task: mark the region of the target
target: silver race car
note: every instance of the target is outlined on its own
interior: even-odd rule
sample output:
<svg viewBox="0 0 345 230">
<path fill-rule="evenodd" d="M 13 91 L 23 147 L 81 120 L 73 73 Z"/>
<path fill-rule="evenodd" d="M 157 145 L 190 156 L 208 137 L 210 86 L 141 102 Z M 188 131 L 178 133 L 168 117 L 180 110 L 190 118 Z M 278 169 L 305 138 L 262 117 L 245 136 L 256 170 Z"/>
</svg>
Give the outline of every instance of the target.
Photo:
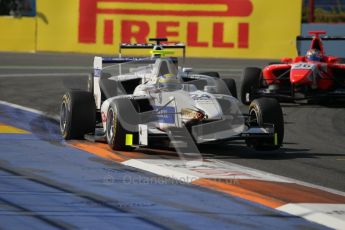
<svg viewBox="0 0 345 230">
<path fill-rule="evenodd" d="M 192 144 L 217 143 L 222 143 L 233 140 L 244 140 L 247 145 L 258 150 L 272 150 L 277 149 L 282 145 L 284 133 L 283 114 L 280 106 L 276 99 L 268 98 L 260 98 L 253 101 L 249 107 L 249 114 L 243 114 L 240 109 L 240 104 L 236 97 L 236 85 L 232 79 L 224 80 L 220 79 L 217 73 L 198 73 L 178 65 L 178 58 L 166 57 L 172 48 L 183 49 L 183 61 L 185 57 L 185 46 L 181 44 L 160 44 L 166 39 L 152 39 L 156 44 L 121 44 L 119 49 L 128 48 L 150 49 L 152 56 L 147 58 L 121 58 L 114 58 L 94 57 L 94 75 L 89 80 L 89 91 L 72 90 L 65 94 L 62 101 L 60 125 L 62 134 L 65 139 L 83 139 L 107 142 L 113 150 L 129 150 L 137 147 L 154 146 L 158 144 L 171 145 L 176 148 L 187 147 Z"/>
</svg>

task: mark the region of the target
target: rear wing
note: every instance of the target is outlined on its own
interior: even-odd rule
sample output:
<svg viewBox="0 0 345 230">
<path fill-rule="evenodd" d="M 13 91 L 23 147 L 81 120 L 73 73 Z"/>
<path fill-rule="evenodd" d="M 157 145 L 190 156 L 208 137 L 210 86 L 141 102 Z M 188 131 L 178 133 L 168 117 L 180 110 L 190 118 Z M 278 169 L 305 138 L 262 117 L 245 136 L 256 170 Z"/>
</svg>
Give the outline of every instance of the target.
<svg viewBox="0 0 345 230">
<path fill-rule="evenodd" d="M 318 31 L 309 31 L 308 33 L 313 36 L 297 36 L 297 41 L 310 40 L 316 39 L 327 40 L 335 40 L 333 41 L 340 40 L 345 40 L 345 37 L 343 36 L 328 36 L 326 35 L 326 31 L 320 30 L 316 30 Z M 320 36 L 321 35 L 323 36 Z"/>
<path fill-rule="evenodd" d="M 130 62 L 134 62 L 139 61 L 143 63 L 149 63 L 147 64 L 154 63 L 154 60 L 151 58 L 136 58 L 130 57 L 126 58 L 108 57 L 101 57 L 101 60 L 103 64 L 118 64 Z"/>
<path fill-rule="evenodd" d="M 123 57 L 122 56 L 122 50 L 125 49 L 143 49 L 152 50 L 151 54 L 154 54 L 156 50 L 155 49 L 156 46 L 157 45 L 148 43 L 146 44 L 141 43 L 135 44 L 122 43 L 119 47 L 119 58 Z M 161 49 L 161 52 L 156 52 L 159 54 L 164 54 L 164 49 L 182 49 L 183 54 L 183 63 L 185 62 L 186 50 L 186 46 L 182 43 L 170 43 L 168 44 L 160 45 Z"/>
<path fill-rule="evenodd" d="M 94 59 L 93 69 L 96 70 L 94 69 L 102 70 L 103 67 L 104 69 L 104 65 L 102 64 L 118 64 L 130 62 L 139 62 L 145 64 L 151 64 L 155 63 L 156 59 L 155 57 L 149 58 L 135 58 L 131 57 L 127 58 L 107 57 L 101 57 L 95 56 Z M 170 57 L 169 59 L 174 63 L 176 64 L 178 62 L 178 58 L 174 57 Z"/>
<path fill-rule="evenodd" d="M 119 64 L 128 62 L 132 62 L 139 61 L 143 63 L 150 63 L 154 62 L 155 58 L 158 58 L 173 53 L 165 50 L 166 49 L 182 49 L 183 53 L 183 62 L 185 61 L 186 47 L 184 43 L 167 43 L 168 39 L 166 38 L 151 38 L 148 40 L 156 43 L 120 43 L 119 48 L 119 57 L 95 57 L 94 62 L 94 69 L 102 69 L 102 64 Z M 146 49 L 151 50 L 151 57 L 122 57 L 122 49 Z M 175 57 L 169 57 L 175 64 L 179 60 Z"/>
<path fill-rule="evenodd" d="M 152 50 L 151 53 L 153 57 L 159 57 L 165 54 L 172 54 L 163 50 L 167 49 L 182 49 L 183 55 L 183 62 L 184 64 L 186 53 L 186 47 L 184 43 L 168 43 L 168 39 L 166 38 L 150 38 L 149 41 L 152 41 L 156 43 L 121 43 L 119 46 L 119 58 L 123 57 L 122 56 L 122 50 L 127 49 L 145 49 Z"/>
<path fill-rule="evenodd" d="M 318 36 L 297 36 L 296 39 L 296 43 L 298 56 L 300 56 L 301 55 L 302 41 L 311 41 L 312 43 L 313 44 L 315 40 L 318 41 L 320 41 L 321 44 L 320 45 L 322 48 L 322 53 L 323 51 L 322 41 L 345 41 L 345 36 L 320 36 L 316 35 Z"/>
<path fill-rule="evenodd" d="M 325 41 L 330 40 L 336 41 L 339 40 L 345 40 L 345 35 L 344 37 L 342 36 L 324 36 L 319 38 L 322 38 L 320 39 Z M 311 40 L 309 41 L 313 40 L 313 37 L 311 36 L 297 36 L 296 40 L 298 41 Z"/>
</svg>

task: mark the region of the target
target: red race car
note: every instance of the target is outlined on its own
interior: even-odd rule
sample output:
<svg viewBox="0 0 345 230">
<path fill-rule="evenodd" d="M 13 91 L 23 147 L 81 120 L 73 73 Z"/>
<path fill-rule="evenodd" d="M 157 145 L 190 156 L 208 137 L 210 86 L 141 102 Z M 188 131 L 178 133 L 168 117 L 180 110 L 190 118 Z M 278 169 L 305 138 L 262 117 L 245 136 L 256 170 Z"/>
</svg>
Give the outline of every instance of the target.
<svg viewBox="0 0 345 230">
<path fill-rule="evenodd" d="M 300 45 L 303 40 L 311 40 L 311 45 L 305 56 L 298 56 L 294 59 L 288 58 L 284 58 L 278 63 L 273 63 L 262 69 L 251 67 L 244 70 L 243 80 L 241 90 L 241 102 L 248 105 L 253 99 L 260 97 L 273 97 L 285 102 L 294 102 L 302 100 L 309 102 L 317 102 L 317 103 L 330 101 L 345 100 L 345 64 L 342 64 L 343 59 L 333 56 L 326 56 L 322 41 L 330 40 L 332 41 L 341 40 L 345 41 L 345 37 L 335 37 L 325 36 L 326 31 L 313 31 L 308 33 L 313 36 L 304 37 L 300 36 L 297 37 L 297 44 Z M 300 46 L 297 51 L 300 53 Z"/>
</svg>

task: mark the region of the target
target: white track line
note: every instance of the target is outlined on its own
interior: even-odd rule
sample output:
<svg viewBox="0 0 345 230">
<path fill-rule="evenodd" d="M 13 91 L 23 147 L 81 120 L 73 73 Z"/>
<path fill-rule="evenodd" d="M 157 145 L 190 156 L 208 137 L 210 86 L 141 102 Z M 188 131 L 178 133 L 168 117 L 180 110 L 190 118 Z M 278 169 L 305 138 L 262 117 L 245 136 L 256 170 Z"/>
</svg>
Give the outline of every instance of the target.
<svg viewBox="0 0 345 230">
<path fill-rule="evenodd" d="M 293 215 L 302 217 L 310 221 L 332 228 L 340 230 L 341 229 L 345 229 L 345 219 L 343 218 L 345 210 L 345 204 L 330 204 L 312 203 L 314 204 L 308 203 L 300 203 L 298 204 L 287 204 L 277 208 L 276 209 Z"/>
<path fill-rule="evenodd" d="M 51 119 L 58 121 L 60 120 L 59 116 L 57 115 L 49 115 L 46 113 L 42 112 L 42 111 L 27 107 L 16 104 L 10 103 L 11 102 L 1 101 L 0 99 L 0 104 L 12 107 L 14 108 L 23 110 L 29 112 L 39 115 L 44 116 Z"/>
<path fill-rule="evenodd" d="M 283 176 L 274 174 L 272 173 L 266 172 L 248 167 L 240 165 L 234 163 L 226 162 L 220 160 L 214 159 L 211 160 L 220 164 L 229 165 L 235 165 L 241 169 L 246 170 L 250 170 L 254 172 L 260 173 L 264 173 L 268 176 L 276 177 L 278 179 L 282 181 L 286 181 L 290 183 L 294 183 L 300 185 L 317 189 L 327 192 L 343 196 L 345 196 L 345 192 L 317 185 L 307 182 L 302 181 L 288 177 Z"/>
</svg>

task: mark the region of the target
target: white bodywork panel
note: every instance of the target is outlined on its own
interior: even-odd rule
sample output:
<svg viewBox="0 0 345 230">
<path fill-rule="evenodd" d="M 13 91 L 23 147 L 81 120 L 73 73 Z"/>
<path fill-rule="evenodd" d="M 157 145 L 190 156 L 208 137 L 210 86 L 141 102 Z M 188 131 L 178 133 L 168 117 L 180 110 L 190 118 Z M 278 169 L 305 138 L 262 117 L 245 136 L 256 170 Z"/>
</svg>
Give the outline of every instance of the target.
<svg viewBox="0 0 345 230">
<path fill-rule="evenodd" d="M 97 55 L 94 59 L 94 64 L 93 62 L 94 70 L 94 76 L 93 80 L 94 82 L 94 86 L 93 88 L 96 105 L 96 109 L 100 109 L 101 105 L 101 92 L 99 83 L 101 75 L 102 67 L 102 57 L 97 57 Z"/>
<path fill-rule="evenodd" d="M 139 124 L 139 145 L 143 146 L 147 146 L 148 144 L 148 126 L 144 124 Z"/>
</svg>

